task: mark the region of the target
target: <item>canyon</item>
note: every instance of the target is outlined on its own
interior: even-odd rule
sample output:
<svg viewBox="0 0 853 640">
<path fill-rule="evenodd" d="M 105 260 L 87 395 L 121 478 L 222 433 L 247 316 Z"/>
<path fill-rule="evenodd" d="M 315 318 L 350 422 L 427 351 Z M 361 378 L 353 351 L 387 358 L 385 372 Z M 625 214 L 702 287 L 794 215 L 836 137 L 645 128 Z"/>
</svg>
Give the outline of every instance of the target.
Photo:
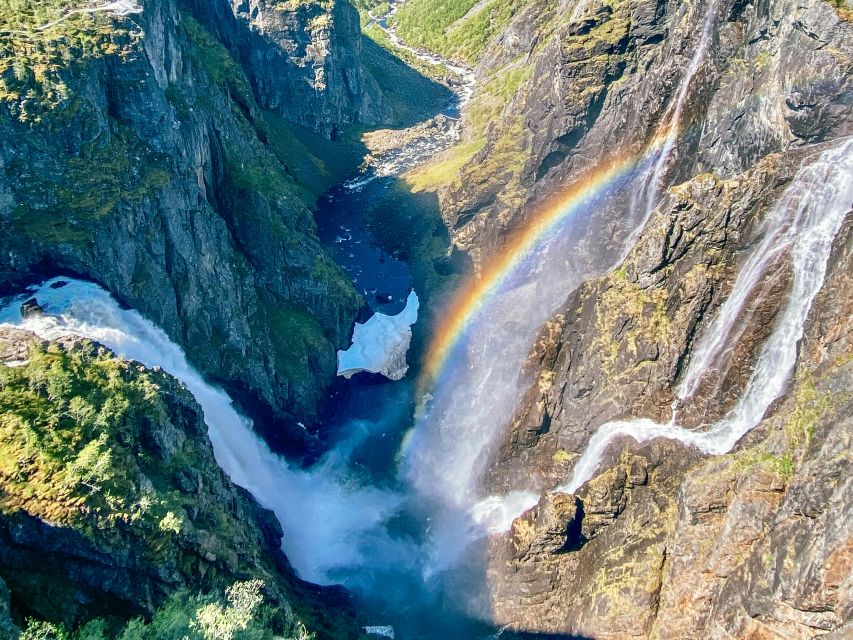
<svg viewBox="0 0 853 640">
<path fill-rule="evenodd" d="M 0 346 L 4 466 L 0 471 L 0 632 L 15 638 L 30 616 L 75 630 L 97 618 L 113 633 L 137 615 L 154 625 L 174 594 L 221 592 L 231 584 L 261 578 L 273 636 L 439 638 L 845 638 L 853 623 L 853 498 L 851 444 L 853 126 L 853 8 L 843 0 L 468 0 L 377 3 L 157 0 L 69 10 L 51 0 L 21 1 L 4 15 L 0 77 Z M 83 400 L 113 412 L 118 392 L 133 400 L 110 427 L 89 417 Z M 79 469 L 101 461 L 103 495 Z M 127 389 L 88 372 L 114 369 Z"/>
</svg>

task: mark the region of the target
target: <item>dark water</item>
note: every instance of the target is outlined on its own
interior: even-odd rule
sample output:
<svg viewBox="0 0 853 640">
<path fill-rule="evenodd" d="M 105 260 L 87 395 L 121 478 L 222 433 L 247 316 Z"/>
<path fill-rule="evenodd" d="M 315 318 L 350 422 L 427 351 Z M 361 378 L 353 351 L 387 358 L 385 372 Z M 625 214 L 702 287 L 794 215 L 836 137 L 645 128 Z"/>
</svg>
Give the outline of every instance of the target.
<svg viewBox="0 0 853 640">
<path fill-rule="evenodd" d="M 359 373 L 349 380 L 337 377 L 328 397 L 322 422 L 322 437 L 331 446 L 351 437 L 354 429 L 363 431 L 358 443 L 347 458 L 348 470 L 355 482 L 405 493 L 405 487 L 398 477 L 398 455 L 404 435 L 413 425 L 415 369 L 411 369 L 405 379 L 393 382 L 375 374 Z M 376 312 L 395 314 L 402 310 L 413 283 L 409 265 L 398 257 L 383 250 L 371 235 L 367 220 L 370 204 L 383 197 L 396 178 L 392 176 L 377 176 L 374 169 L 368 169 L 351 180 L 333 188 L 319 200 L 316 216 L 320 240 L 366 299 L 361 321 Z M 359 567 L 358 574 L 342 575 L 340 580 L 350 587 L 356 607 L 367 625 L 393 625 L 397 640 L 443 640 L 487 638 L 495 634 L 495 630 L 466 616 L 446 597 L 441 578 L 424 581 L 418 567 L 419 558 L 413 557 L 410 566 L 395 567 L 377 557 L 376 568 L 367 572 Z M 415 505 L 406 505 L 387 522 L 387 529 L 396 538 L 411 546 L 415 557 L 429 525 L 429 515 Z M 429 157 L 443 141 L 433 141 L 417 148 L 403 150 L 408 156 L 404 168 Z M 429 292 L 418 292 L 423 302 Z M 409 364 L 418 359 L 410 352 Z"/>
<path fill-rule="evenodd" d="M 355 187 L 345 184 L 336 186 L 319 199 L 316 216 L 319 236 L 326 249 L 350 277 L 354 286 L 363 296 L 371 311 L 392 315 L 400 312 L 404 307 L 412 282 L 409 265 L 395 256 L 384 251 L 374 240 L 368 227 L 367 216 L 370 203 L 381 199 L 395 179 L 391 176 L 377 177 L 371 168 L 354 180 L 363 183 Z"/>
</svg>

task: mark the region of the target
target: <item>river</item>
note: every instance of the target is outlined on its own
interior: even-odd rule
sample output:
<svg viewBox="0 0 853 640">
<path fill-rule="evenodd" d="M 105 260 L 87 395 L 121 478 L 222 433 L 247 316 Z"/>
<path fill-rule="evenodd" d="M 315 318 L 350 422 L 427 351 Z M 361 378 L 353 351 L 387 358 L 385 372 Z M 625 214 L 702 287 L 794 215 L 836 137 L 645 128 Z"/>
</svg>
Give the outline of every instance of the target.
<svg viewBox="0 0 853 640">
<path fill-rule="evenodd" d="M 352 591 L 359 610 L 375 625 L 392 625 L 398 639 L 492 638 L 497 631 L 471 618 L 446 600 L 440 577 L 423 577 L 429 561 L 424 556 L 423 541 L 430 527 L 429 509 L 415 502 L 399 472 L 399 454 L 405 434 L 414 426 L 414 382 L 419 372 L 411 368 L 405 380 L 391 381 L 374 374 L 359 373 L 348 381 L 338 377 L 327 400 L 323 423 L 323 436 L 336 444 L 326 461 L 333 460 L 339 474 L 366 491 L 378 490 L 385 496 L 394 496 L 391 516 L 361 538 L 357 561 L 331 569 L 324 577 L 345 583 Z M 444 119 L 445 126 L 431 128 L 432 136 L 423 136 L 380 156 L 354 176 L 331 189 L 319 199 L 316 216 L 319 238 L 365 299 L 362 321 L 372 312 L 392 315 L 401 312 L 414 283 L 409 265 L 398 256 L 386 252 L 371 234 L 367 218 L 372 203 L 379 201 L 404 172 L 426 162 L 455 143 L 461 137 L 461 109 L 474 92 L 474 77 L 472 71 L 435 55 L 408 47 L 400 41 L 386 20 L 398 9 L 395 3 L 385 17 L 374 20 L 395 45 L 406 50 L 428 65 L 441 65 L 455 74 L 452 99 L 435 115 Z M 416 354 L 409 354 L 410 361 L 417 361 Z"/>
</svg>

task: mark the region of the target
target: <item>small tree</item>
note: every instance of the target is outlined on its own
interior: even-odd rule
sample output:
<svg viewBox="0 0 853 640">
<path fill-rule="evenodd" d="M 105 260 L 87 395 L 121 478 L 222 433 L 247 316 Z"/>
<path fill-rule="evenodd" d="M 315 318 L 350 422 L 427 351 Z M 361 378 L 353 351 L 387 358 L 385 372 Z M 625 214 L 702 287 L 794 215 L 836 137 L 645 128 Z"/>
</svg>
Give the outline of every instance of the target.
<svg viewBox="0 0 853 640">
<path fill-rule="evenodd" d="M 226 598 L 228 605 L 224 607 L 219 603 L 211 603 L 200 607 L 197 611 L 193 627 L 199 629 L 206 640 L 232 640 L 236 631 L 245 630 L 251 622 L 257 608 L 263 601 L 261 590 L 264 585 L 264 581 L 256 579 L 251 581 L 236 582 L 226 590 Z"/>
</svg>

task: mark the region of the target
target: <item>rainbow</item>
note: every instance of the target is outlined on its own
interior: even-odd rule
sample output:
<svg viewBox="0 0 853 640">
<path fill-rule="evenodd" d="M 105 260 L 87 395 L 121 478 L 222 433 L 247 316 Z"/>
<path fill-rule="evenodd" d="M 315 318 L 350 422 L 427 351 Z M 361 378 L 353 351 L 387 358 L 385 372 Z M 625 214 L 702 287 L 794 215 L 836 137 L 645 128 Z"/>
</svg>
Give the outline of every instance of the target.
<svg viewBox="0 0 853 640">
<path fill-rule="evenodd" d="M 578 211 L 584 203 L 604 193 L 623 179 L 628 177 L 641 165 L 672 141 L 674 127 L 666 127 L 639 153 L 617 156 L 600 163 L 577 179 L 555 197 L 544 203 L 508 240 L 492 259 L 483 266 L 478 277 L 471 278 L 460 290 L 437 326 L 425 357 L 420 384 L 421 389 L 425 391 L 438 381 L 452 354 L 470 326 L 492 299 L 500 293 L 503 287 L 518 271 L 526 259 L 545 243 L 559 225 Z"/>
</svg>

